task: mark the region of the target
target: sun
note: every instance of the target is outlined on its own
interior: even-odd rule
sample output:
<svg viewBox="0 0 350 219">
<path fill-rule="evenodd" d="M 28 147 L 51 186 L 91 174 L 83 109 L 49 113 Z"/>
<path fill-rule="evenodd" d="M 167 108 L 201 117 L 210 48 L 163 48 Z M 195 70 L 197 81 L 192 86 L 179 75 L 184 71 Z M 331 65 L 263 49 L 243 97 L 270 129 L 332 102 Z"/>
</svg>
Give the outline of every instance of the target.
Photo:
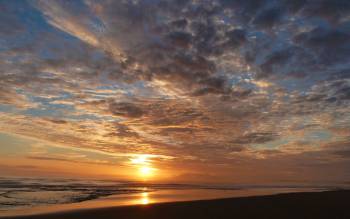
<svg viewBox="0 0 350 219">
<path fill-rule="evenodd" d="M 130 161 L 131 165 L 132 165 L 136 168 L 138 177 L 142 178 L 144 180 L 149 179 L 149 178 L 154 176 L 154 173 L 156 169 L 152 166 L 152 160 L 149 158 L 152 156 L 145 154 L 140 154 L 131 158 Z"/>
<path fill-rule="evenodd" d="M 143 166 L 139 168 L 139 174 L 143 177 L 148 177 L 152 175 L 153 173 L 153 169 L 151 167 L 145 166 Z"/>
</svg>

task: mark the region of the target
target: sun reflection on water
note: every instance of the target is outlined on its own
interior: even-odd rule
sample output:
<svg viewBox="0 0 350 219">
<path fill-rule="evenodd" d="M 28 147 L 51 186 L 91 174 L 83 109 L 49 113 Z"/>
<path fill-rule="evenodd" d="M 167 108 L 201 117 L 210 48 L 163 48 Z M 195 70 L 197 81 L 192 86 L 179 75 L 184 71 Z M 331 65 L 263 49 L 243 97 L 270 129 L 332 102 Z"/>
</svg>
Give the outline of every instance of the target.
<svg viewBox="0 0 350 219">
<path fill-rule="evenodd" d="M 149 204 L 149 200 L 148 193 L 147 192 L 143 192 L 142 194 L 141 192 L 141 196 L 140 203 L 144 205 L 145 205 Z"/>
</svg>

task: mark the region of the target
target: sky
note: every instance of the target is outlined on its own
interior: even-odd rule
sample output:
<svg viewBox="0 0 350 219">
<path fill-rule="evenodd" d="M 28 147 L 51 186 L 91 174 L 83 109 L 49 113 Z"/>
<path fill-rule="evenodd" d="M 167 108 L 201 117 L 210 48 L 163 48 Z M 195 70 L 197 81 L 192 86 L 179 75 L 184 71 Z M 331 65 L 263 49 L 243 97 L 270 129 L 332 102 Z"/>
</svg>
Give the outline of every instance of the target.
<svg viewBox="0 0 350 219">
<path fill-rule="evenodd" d="M 51 1 L 0 0 L 0 175 L 28 177 L 88 177 L 101 179 L 144 180 L 156 182 L 246 183 L 350 183 L 350 0 L 180 0 L 176 1 L 158 0 L 100 0 Z"/>
</svg>

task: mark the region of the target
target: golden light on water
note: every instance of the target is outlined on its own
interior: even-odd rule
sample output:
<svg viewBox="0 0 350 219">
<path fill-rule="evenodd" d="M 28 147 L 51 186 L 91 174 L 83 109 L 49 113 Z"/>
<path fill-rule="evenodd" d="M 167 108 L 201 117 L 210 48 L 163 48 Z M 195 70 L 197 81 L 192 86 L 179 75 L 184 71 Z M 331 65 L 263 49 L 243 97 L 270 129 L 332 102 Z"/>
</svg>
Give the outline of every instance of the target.
<svg viewBox="0 0 350 219">
<path fill-rule="evenodd" d="M 146 192 L 144 192 L 140 195 L 142 196 L 141 200 L 141 204 L 145 205 L 148 204 L 149 204 L 149 200 L 148 193 Z"/>
</svg>

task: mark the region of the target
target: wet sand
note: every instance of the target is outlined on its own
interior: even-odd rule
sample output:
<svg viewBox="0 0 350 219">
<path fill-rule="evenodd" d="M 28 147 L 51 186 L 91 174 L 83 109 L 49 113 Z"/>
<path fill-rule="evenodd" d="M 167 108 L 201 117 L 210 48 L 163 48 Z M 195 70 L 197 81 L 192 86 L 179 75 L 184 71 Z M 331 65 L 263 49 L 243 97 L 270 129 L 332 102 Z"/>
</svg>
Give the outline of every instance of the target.
<svg viewBox="0 0 350 219">
<path fill-rule="evenodd" d="M 229 218 L 246 219 L 253 218 L 300 219 L 306 218 L 315 219 L 350 219 L 350 190 L 341 190 L 339 191 L 313 192 L 293 193 L 253 197 L 231 198 L 211 200 L 165 203 L 133 206 L 115 207 L 92 209 L 80 210 L 38 215 L 31 216 L 3 217 L 4 218 L 31 219 L 80 219 L 99 219 L 116 218 L 120 219 L 147 218 L 167 219 L 178 218 L 184 219 L 189 218 Z"/>
</svg>

